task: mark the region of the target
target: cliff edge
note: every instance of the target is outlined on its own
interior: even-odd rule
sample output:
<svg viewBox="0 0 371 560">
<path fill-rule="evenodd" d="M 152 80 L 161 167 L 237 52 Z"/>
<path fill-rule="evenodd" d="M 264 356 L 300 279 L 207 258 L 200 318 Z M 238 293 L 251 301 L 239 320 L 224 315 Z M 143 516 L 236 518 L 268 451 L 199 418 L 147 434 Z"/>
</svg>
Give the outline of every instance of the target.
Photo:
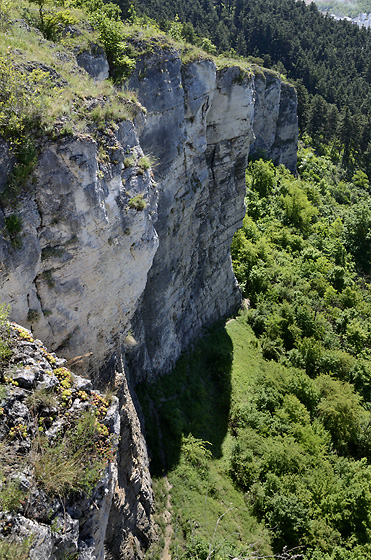
<svg viewBox="0 0 371 560">
<path fill-rule="evenodd" d="M 77 373 L 86 372 L 97 386 L 115 386 L 120 399 L 121 437 L 118 447 L 118 473 L 107 533 L 99 538 L 112 558 L 141 558 L 153 535 L 152 521 L 153 501 L 147 453 L 134 390 L 135 383 L 169 370 L 187 345 L 209 324 L 237 310 L 242 298 L 231 267 L 230 248 L 233 234 L 241 224 L 244 213 L 245 171 L 249 154 L 262 153 L 295 172 L 298 132 L 295 89 L 273 72 L 231 63 L 219 68 L 208 56 L 185 61 L 176 48 L 154 41 L 144 54 L 138 55 L 126 87 L 136 92 L 136 101 L 104 82 L 109 64 L 100 51 L 97 65 L 91 52 L 64 51 L 32 35 L 33 31 L 20 21 L 21 31 L 48 50 L 48 63 L 22 58 L 11 71 L 21 84 L 42 84 L 67 105 L 43 133 L 33 131 L 36 150 L 33 167 L 11 198 L 6 196 L 8 184 L 14 185 L 17 165 L 10 138 L 0 137 L 0 191 L 2 198 L 0 213 L 0 301 L 11 306 L 11 319 L 29 328 L 32 334 L 68 361 L 67 366 Z M 4 69 L 22 53 L 14 49 L 0 61 Z"/>
</svg>

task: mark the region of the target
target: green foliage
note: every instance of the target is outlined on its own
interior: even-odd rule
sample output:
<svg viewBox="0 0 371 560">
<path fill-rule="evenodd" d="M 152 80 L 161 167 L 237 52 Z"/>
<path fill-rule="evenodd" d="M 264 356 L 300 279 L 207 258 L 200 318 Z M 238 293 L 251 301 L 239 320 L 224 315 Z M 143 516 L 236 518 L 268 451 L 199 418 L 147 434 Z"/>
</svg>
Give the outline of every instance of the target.
<svg viewBox="0 0 371 560">
<path fill-rule="evenodd" d="M 313 218 L 319 211 L 309 202 L 308 198 L 299 185 L 293 183 L 288 186 L 288 193 L 285 195 L 281 195 L 280 199 L 286 216 L 289 222 L 303 233 L 308 233 Z"/>
<path fill-rule="evenodd" d="M 7 323 L 9 311 L 9 307 L 4 304 L 0 304 L 0 365 L 10 357 L 12 352 L 9 343 L 9 329 Z"/>
<path fill-rule="evenodd" d="M 371 252 L 370 244 L 371 238 L 371 221 L 370 210 L 371 208 L 369 200 L 366 200 L 353 205 L 344 221 L 344 235 L 347 247 L 360 265 L 366 274 L 370 272 Z"/>
<path fill-rule="evenodd" d="M 138 167 L 142 170 L 147 170 L 151 168 L 152 163 L 151 159 L 147 156 L 143 156 L 139 159 L 138 163 Z"/>
<path fill-rule="evenodd" d="M 316 385 L 322 398 L 317 407 L 318 414 L 322 421 L 324 426 L 330 433 L 333 439 L 336 448 L 343 451 L 348 449 L 351 445 L 355 446 L 360 432 L 360 423 L 362 415 L 364 411 L 361 405 L 361 397 L 355 393 L 353 387 L 348 383 L 341 382 L 326 375 L 320 375 L 316 380 Z"/>
<path fill-rule="evenodd" d="M 22 458 L 9 443 L 4 441 L 0 441 L 0 509 L 6 512 L 14 512 L 19 511 L 27 493 L 21 488 L 19 478 L 17 475 L 17 468 L 19 468 L 22 463 Z"/>
<path fill-rule="evenodd" d="M 40 89 L 43 85 L 46 78 L 45 73 L 34 70 L 27 76 L 17 69 L 12 56 L 9 52 L 5 54 L 0 54 L 0 71 L 2 78 L 0 84 L 0 132 L 3 137 L 8 138 L 14 141 L 24 135 L 25 129 L 36 125 L 40 122 L 42 107 L 40 101 Z"/>
<path fill-rule="evenodd" d="M 217 50 L 216 46 L 215 46 L 209 38 L 205 37 L 203 38 L 202 38 L 200 46 L 202 50 L 203 50 L 209 54 L 215 54 Z"/>
<path fill-rule="evenodd" d="M 366 512 L 370 502 L 370 468 L 367 462 L 370 445 L 368 433 L 370 390 L 370 289 L 366 279 L 354 271 L 367 272 L 369 266 L 367 178 L 361 172 L 353 174 L 353 183 L 343 181 L 341 172 L 325 157 L 319 157 L 303 146 L 299 154 L 300 181 L 263 161 L 250 163 L 247 174 L 247 215 L 232 244 L 232 257 L 235 271 L 251 304 L 246 318 L 260 338 L 262 357 L 306 371 L 279 369 L 273 377 L 267 370 L 257 378 L 244 403 L 231 410 L 231 419 L 236 439 L 230 462 L 231 475 L 247 494 L 253 512 L 274 529 L 274 547 L 302 545 L 312 547 L 304 558 L 348 558 L 348 549 L 356 547 L 361 557 L 368 557 L 367 543 L 371 533 L 370 517 Z"/>
<path fill-rule="evenodd" d="M 0 32 L 3 32 L 8 30 L 11 24 L 11 15 L 10 11 L 12 3 L 12 0 L 0 0 Z"/>
<path fill-rule="evenodd" d="M 137 211 L 141 211 L 145 209 L 146 205 L 143 194 L 139 194 L 129 200 L 129 208 L 137 210 Z"/>
<path fill-rule="evenodd" d="M 369 514 L 371 503 L 370 467 L 367 461 L 370 447 L 366 443 L 370 414 L 351 384 L 323 374 L 313 379 L 302 370 L 263 360 L 245 314 L 226 326 L 234 348 L 231 355 L 229 345 L 221 352 L 222 331 L 214 331 L 210 339 L 197 345 L 193 353 L 183 358 L 171 376 L 161 378 L 150 390 L 152 405 L 140 393 L 148 421 L 150 449 L 155 454 L 163 444 L 170 483 L 175 533 L 172 548 L 175 557 L 206 558 L 213 551 L 215 558 L 250 557 L 251 549 L 240 547 L 234 535 L 236 521 L 245 543 L 254 542 L 252 535 L 253 519 L 272 529 L 258 539 L 256 555 L 280 554 L 284 546 L 300 551 L 305 559 L 341 558 L 348 559 L 350 550 L 356 550 L 360 558 L 368 558 L 368 542 L 371 531 L 371 518 Z M 213 408 L 210 416 L 207 411 L 214 398 L 220 400 L 222 393 L 213 372 L 219 356 L 228 354 L 231 361 L 227 369 L 229 398 L 228 433 L 214 433 L 226 412 L 223 406 Z M 154 407 L 156 407 L 162 437 L 157 434 Z M 237 486 L 231 490 L 229 475 Z M 151 459 L 161 463 L 161 459 L 156 455 Z M 340 353 L 336 358 L 345 359 L 345 354 Z M 197 379 L 197 391 L 192 379 Z M 223 443 L 219 452 L 220 438 Z"/>
<path fill-rule="evenodd" d="M 29 554 L 31 543 L 29 540 L 23 541 L 18 541 L 7 539 L 2 539 L 0 542 L 0 557 L 4 560 L 26 560 L 29 558 Z"/>
<path fill-rule="evenodd" d="M 13 138 L 13 150 L 16 157 L 16 161 L 9 175 L 7 187 L 1 198 L 4 203 L 13 207 L 16 205 L 17 198 L 21 191 L 27 184 L 34 169 L 37 162 L 37 152 L 34 143 L 30 137 L 21 133 L 19 138 Z M 12 238 L 16 244 L 19 239 L 17 235 L 21 230 L 19 227 L 19 218 L 12 218 L 11 223 L 11 229 L 14 231 L 9 231 L 10 235 L 15 234 Z"/>
<path fill-rule="evenodd" d="M 171 38 L 177 41 L 181 41 L 182 39 L 182 24 L 179 20 L 179 18 L 177 14 L 176 13 L 175 19 L 174 21 L 170 23 L 169 29 L 168 32 Z"/>
<path fill-rule="evenodd" d="M 211 444 L 200 439 L 195 438 L 191 433 L 187 436 L 182 436 L 182 452 L 186 461 L 190 463 L 194 467 L 195 467 L 205 476 L 207 472 L 208 462 L 212 455 L 210 450 L 205 446 Z"/>
<path fill-rule="evenodd" d="M 21 488 L 18 479 L 11 479 L 13 480 L 8 480 L 2 483 L 2 486 L 0 492 L 0 505 L 1 509 L 5 512 L 10 512 L 17 511 L 25 498 L 25 492 Z"/>
<path fill-rule="evenodd" d="M 286 360 L 293 365 L 304 368 L 311 376 L 326 371 L 348 381 L 353 381 L 355 364 L 352 356 L 367 357 L 370 341 L 368 322 L 371 316 L 369 288 L 354 272 L 356 265 L 365 272 L 369 267 L 366 196 L 363 186 L 348 183 L 348 188 L 352 194 L 352 200 L 336 202 L 336 195 L 340 172 L 327 159 L 316 156 L 308 148 L 302 147 L 299 153 L 299 168 L 303 179 L 297 180 L 281 167 L 275 168 L 267 162 L 260 160 L 250 163 L 247 172 L 247 212 L 242 228 L 234 237 L 231 249 L 235 273 L 245 294 L 250 300 L 249 320 L 257 335 L 261 336 L 262 353 L 267 359 Z"/>
<path fill-rule="evenodd" d="M 118 82 L 129 76 L 135 67 L 135 60 L 128 56 L 126 44 L 123 40 L 125 36 L 125 28 L 123 24 L 120 20 L 113 17 L 107 9 L 103 9 L 92 12 L 91 21 L 94 27 L 99 33 L 99 39 L 105 50 L 111 69 L 112 76 Z"/>
<path fill-rule="evenodd" d="M 64 10 L 56 11 L 56 12 L 44 15 L 42 24 L 41 29 L 45 37 L 49 40 L 58 40 L 61 35 L 63 30 L 68 26 L 78 23 L 78 19 L 72 14 L 70 10 L 66 9 Z"/>
<path fill-rule="evenodd" d="M 13 247 L 18 248 L 21 246 L 21 243 L 19 235 L 22 229 L 22 221 L 19 215 L 12 214 L 5 218 L 5 225 L 8 233 L 12 242 Z"/>
</svg>

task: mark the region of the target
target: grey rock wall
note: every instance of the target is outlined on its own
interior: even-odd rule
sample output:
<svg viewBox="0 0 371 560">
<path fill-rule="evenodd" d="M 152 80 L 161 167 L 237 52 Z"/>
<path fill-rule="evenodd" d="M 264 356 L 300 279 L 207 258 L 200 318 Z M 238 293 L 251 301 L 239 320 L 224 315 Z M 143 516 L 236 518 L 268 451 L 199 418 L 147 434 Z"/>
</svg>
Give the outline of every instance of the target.
<svg viewBox="0 0 371 560">
<path fill-rule="evenodd" d="M 297 137 L 296 94 L 293 88 L 268 71 L 247 75 L 237 67 L 217 70 L 213 62 L 202 60 L 183 65 L 177 51 L 158 51 L 139 60 L 128 87 L 137 91 L 139 100 L 147 111 L 146 119 L 121 123 L 114 133 L 108 133 L 98 140 L 86 135 L 68 137 L 41 145 L 41 154 L 29 190 L 21 196 L 17 210 L 23 225 L 17 244 L 5 234 L 0 239 L 0 300 L 11 304 L 11 318 L 27 326 L 52 349 L 73 362 L 75 369 L 84 368 L 96 376 L 114 370 L 116 356 L 120 356 L 124 338 L 131 326 L 138 344 L 130 357 L 136 380 L 169 369 L 187 344 L 201 333 L 202 327 L 236 310 L 240 301 L 240 293 L 231 268 L 230 247 L 233 234 L 241 224 L 244 212 L 244 173 L 249 153 L 262 150 L 275 161 L 295 170 Z M 144 152 L 152 157 L 153 169 L 141 169 L 139 162 Z M 131 208 L 130 202 L 137 194 L 143 197 L 145 209 Z M 7 170 L 6 147 L 4 143 L 1 168 L 3 175 Z M 8 208 L 0 218 L 5 233 L 4 219 L 15 210 Z"/>
<path fill-rule="evenodd" d="M 3 256 L 0 271 L 0 300 L 10 304 L 12 319 L 32 328 L 33 332 L 51 348 L 67 358 L 81 356 L 73 365 L 96 373 L 121 344 L 121 338 L 127 331 L 138 300 L 145 286 L 147 274 L 158 246 L 158 237 L 153 225 L 157 210 L 157 192 L 149 171 L 140 169 L 136 163 L 143 156 L 133 123 L 125 122 L 118 127 L 116 135 L 105 138 L 105 144 L 100 146 L 89 136 L 67 138 L 43 146 L 33 180 L 34 184 L 23 196 L 17 209 L 23 225 L 19 240 L 21 248 L 15 248 L 5 236 L 0 239 L 0 252 Z M 130 200 L 141 194 L 146 205 L 142 211 L 130 207 Z M 127 168 L 124 162 L 129 156 L 131 165 Z M 9 207 L 5 213 L 9 215 L 15 210 Z M 102 163 L 102 149 L 105 157 Z"/>
<path fill-rule="evenodd" d="M 294 88 L 282 82 L 277 76 L 267 72 L 251 76 L 244 74 L 236 67 L 219 70 L 209 61 L 195 62 L 182 67 L 177 54 L 169 52 L 166 57 L 158 53 L 140 62 L 130 84 L 147 110 L 146 124 L 140 136 L 140 143 L 146 153 L 151 153 L 157 163 L 154 172 L 159 192 L 159 211 L 155 227 L 159 237 L 159 248 L 148 276 L 146 287 L 132 323 L 137 346 L 130 349 L 128 361 L 138 378 L 169 370 L 189 342 L 200 334 L 202 328 L 237 309 L 241 296 L 231 267 L 230 248 L 233 235 L 242 222 L 244 212 L 245 170 L 249 153 L 260 151 L 295 171 L 297 138 L 296 94 Z"/>
</svg>

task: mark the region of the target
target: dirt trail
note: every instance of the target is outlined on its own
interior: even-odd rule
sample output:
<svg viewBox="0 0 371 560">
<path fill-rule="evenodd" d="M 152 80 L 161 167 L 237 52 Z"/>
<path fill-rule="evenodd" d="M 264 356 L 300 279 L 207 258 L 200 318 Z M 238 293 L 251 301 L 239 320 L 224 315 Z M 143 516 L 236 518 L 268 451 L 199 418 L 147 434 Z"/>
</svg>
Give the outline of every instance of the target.
<svg viewBox="0 0 371 560">
<path fill-rule="evenodd" d="M 171 511 L 172 508 L 171 503 L 171 496 L 170 492 L 172 487 L 169 481 L 167 476 L 165 474 L 164 483 L 165 481 L 165 486 L 167 493 L 167 500 L 166 509 L 163 515 L 164 520 L 166 524 L 165 531 L 165 542 L 163 551 L 161 556 L 161 560 L 171 560 L 170 547 L 173 534 L 173 529 L 171 521 L 172 514 Z"/>
<path fill-rule="evenodd" d="M 171 560 L 171 556 L 170 549 L 173 532 L 173 528 L 171 520 L 172 518 L 171 490 L 172 486 L 169 481 L 166 473 L 163 478 L 167 496 L 166 508 L 163 514 L 165 525 L 164 540 L 165 538 L 164 548 L 161 555 L 161 560 Z M 158 428 L 159 440 L 159 451 L 164 472 L 166 472 L 166 458 L 163 443 L 163 439 L 157 410 L 153 401 L 150 398 L 150 407 Z"/>
</svg>

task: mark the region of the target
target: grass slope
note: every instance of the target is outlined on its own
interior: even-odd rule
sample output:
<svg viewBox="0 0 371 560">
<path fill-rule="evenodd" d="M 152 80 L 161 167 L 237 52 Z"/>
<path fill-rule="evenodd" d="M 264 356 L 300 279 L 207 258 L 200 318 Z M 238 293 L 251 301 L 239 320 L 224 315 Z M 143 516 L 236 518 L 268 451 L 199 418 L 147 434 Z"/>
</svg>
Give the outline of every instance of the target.
<svg viewBox="0 0 371 560">
<path fill-rule="evenodd" d="M 349 453 L 339 454 L 331 439 L 331 427 L 325 428 L 326 414 L 341 396 L 341 386 L 328 376 L 312 379 L 302 370 L 264 359 L 258 342 L 244 315 L 215 328 L 187 355 L 182 358 L 173 372 L 161 378 L 153 386 L 139 388 L 140 399 L 145 413 L 148 439 L 151 452 L 158 521 L 163 535 L 148 553 L 147 558 L 160 558 L 164 545 L 165 524 L 162 515 L 169 506 L 167 497 L 170 482 L 173 536 L 170 550 L 174 559 L 224 560 L 230 558 L 282 557 L 285 545 L 290 552 L 284 558 L 302 558 L 314 560 L 354 560 L 371 558 L 370 539 L 371 471 L 365 459 L 353 459 Z M 344 396 L 352 406 L 353 393 Z"/>
<path fill-rule="evenodd" d="M 139 394 L 146 418 L 146 427 L 152 458 L 152 467 L 159 520 L 166 503 L 163 478 L 166 473 L 172 488 L 171 494 L 173 531 L 172 559 L 191 558 L 226 558 L 228 554 L 245 555 L 254 550 L 264 554 L 271 554 L 269 531 L 254 517 L 246 506 L 244 495 L 229 476 L 230 456 L 235 443 L 227 424 L 231 407 L 244 402 L 254 381 L 263 370 L 276 368 L 277 364 L 265 362 L 260 353 L 257 340 L 252 331 L 241 318 L 224 325 L 220 325 L 201 341 L 192 353 L 182 357 L 172 374 L 163 377 L 149 387 L 139 387 Z M 164 541 L 160 539 L 157 551 L 150 549 L 148 558 L 159 558 Z"/>
</svg>

